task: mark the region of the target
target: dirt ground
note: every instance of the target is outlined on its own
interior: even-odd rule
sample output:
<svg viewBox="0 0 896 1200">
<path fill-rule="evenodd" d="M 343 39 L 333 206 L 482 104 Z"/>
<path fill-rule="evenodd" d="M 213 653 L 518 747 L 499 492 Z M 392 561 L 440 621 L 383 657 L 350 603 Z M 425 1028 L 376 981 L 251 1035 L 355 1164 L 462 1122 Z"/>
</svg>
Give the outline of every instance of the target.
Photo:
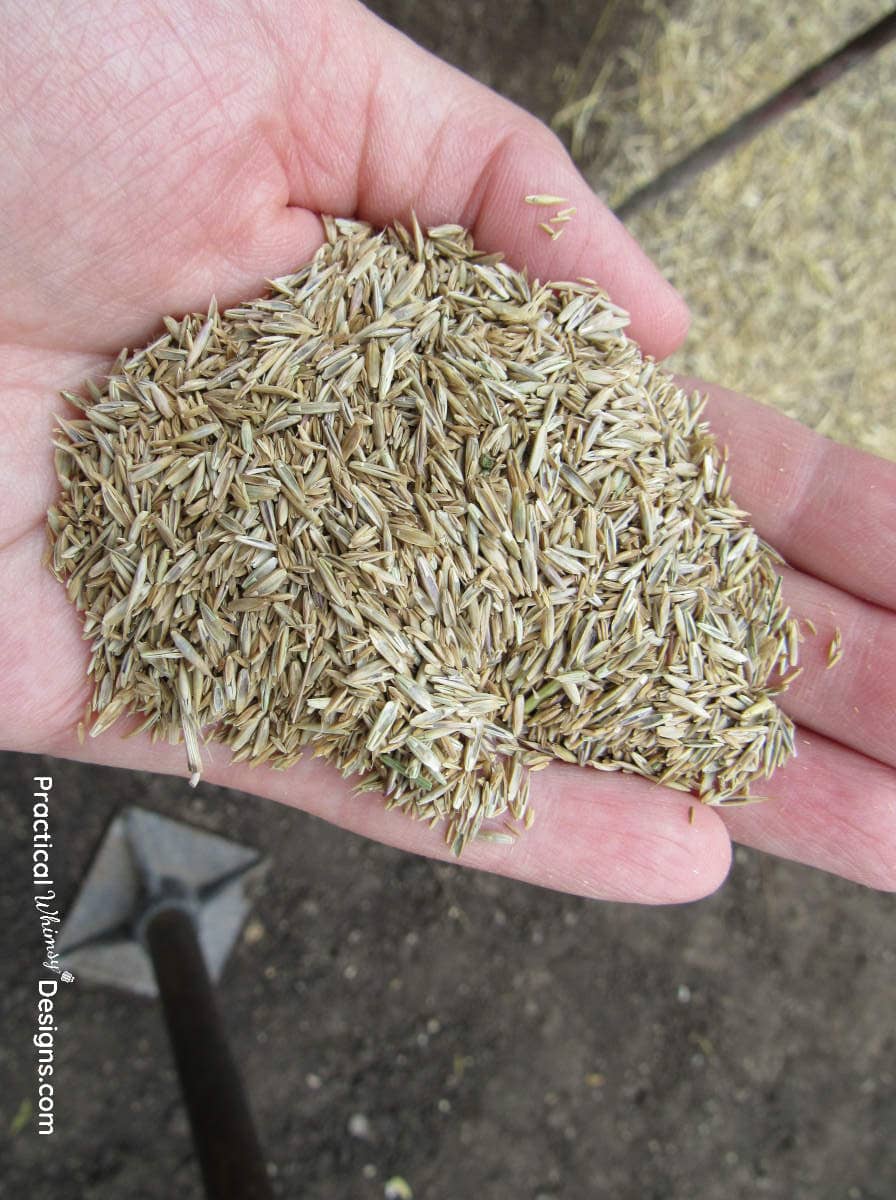
<svg viewBox="0 0 896 1200">
<path fill-rule="evenodd" d="M 202 1195 L 159 1011 L 152 1002 L 76 984 L 62 990 L 56 1012 L 56 1133 L 38 1138 L 28 1114 L 35 1095 L 36 988 L 42 949 L 28 884 L 32 777 L 52 774 L 56 889 L 66 909 L 109 820 L 125 803 L 138 804 L 259 847 L 271 866 L 219 989 L 234 1049 L 247 1082 L 278 1197 L 380 1199 L 391 1177 L 404 1178 L 415 1200 L 584 1200 L 591 1197 L 636 1200 L 888 1200 L 896 1191 L 896 1022 L 894 1018 L 894 898 L 739 849 L 729 880 L 716 896 L 692 906 L 656 910 L 586 902 L 406 855 L 336 830 L 303 814 L 235 792 L 174 780 L 6 754 L 0 757 L 0 953 L 1 971 L 0 1195 L 38 1200 L 197 1200 Z M 383 0 L 375 7 L 414 36 L 540 114 L 553 116 L 601 6 L 581 0 L 491 5 L 475 0 L 442 6 Z"/>
<path fill-rule="evenodd" d="M 243 1069 L 280 1197 L 380 1199 L 387 1179 L 399 1174 L 423 1200 L 586 1200 L 728 1200 L 760 1196 L 775 1200 L 889 1200 L 896 1182 L 892 898 L 740 850 L 729 881 L 715 897 L 692 906 L 655 910 L 588 902 L 409 856 L 336 830 L 312 818 L 241 794 L 141 775 L 8 755 L 1 764 L 0 821 L 5 878 L 0 900 L 4 1089 L 0 1101 L 7 1162 L 1 1194 L 38 1200 L 197 1199 L 201 1194 L 159 1013 L 152 1002 L 72 984 L 59 1001 L 56 1041 L 57 1130 L 51 1139 L 9 1130 L 22 1102 L 32 1097 L 38 931 L 28 903 L 27 816 L 34 774 L 52 773 L 58 893 L 68 901 L 107 822 L 126 800 L 257 846 L 270 856 L 270 871 L 220 989 L 235 1052 Z"/>
</svg>

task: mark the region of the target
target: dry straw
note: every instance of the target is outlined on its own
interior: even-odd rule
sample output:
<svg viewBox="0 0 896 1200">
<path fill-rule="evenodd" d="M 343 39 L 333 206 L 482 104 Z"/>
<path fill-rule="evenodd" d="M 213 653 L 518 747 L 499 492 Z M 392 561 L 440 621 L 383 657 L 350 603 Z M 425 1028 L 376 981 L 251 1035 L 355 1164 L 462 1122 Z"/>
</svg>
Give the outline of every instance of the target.
<svg viewBox="0 0 896 1200">
<path fill-rule="evenodd" d="M 528 774 L 553 760 L 637 773 L 715 803 L 734 803 L 793 751 L 793 728 L 773 701 L 795 664 L 799 634 L 782 603 L 773 557 L 729 498 L 728 471 L 700 417 L 702 400 L 680 389 L 623 334 L 626 318 L 592 282 L 536 285 L 492 255 L 479 254 L 461 227 L 372 230 L 364 224 L 328 219 L 326 244 L 300 272 L 274 282 L 270 296 L 226 312 L 165 319 L 166 334 L 131 357 L 123 351 L 105 384 L 70 399 L 80 416 L 59 421 L 56 462 L 63 494 L 49 515 L 52 567 L 83 614 L 94 685 L 90 734 L 99 734 L 128 712 L 155 738 L 184 742 L 192 780 L 199 779 L 203 736 L 226 742 L 237 760 L 289 768 L 307 746 L 417 818 L 443 823 L 455 851 L 478 833 L 503 840 L 516 820 L 529 827 Z"/>
<path fill-rule="evenodd" d="M 693 320 L 690 337 L 674 363 L 686 375 L 716 379 L 765 401 L 827 435 L 896 460 L 896 428 L 892 408 L 892 382 L 896 374 L 896 339 L 892 335 L 896 271 L 880 267 L 892 261 L 896 235 L 896 210 L 887 181 L 896 177 L 896 137 L 880 135 L 891 128 L 896 107 L 896 47 L 891 45 L 678 192 L 633 214 L 630 227 L 640 243 L 688 298 Z M 613 206 L 879 18 L 892 6 L 877 0 L 755 1 L 748 5 L 689 0 L 685 6 L 656 0 L 629 5 L 612 0 L 595 8 L 594 34 L 566 85 L 554 123 L 570 143 L 575 160 L 593 186 Z"/>
</svg>

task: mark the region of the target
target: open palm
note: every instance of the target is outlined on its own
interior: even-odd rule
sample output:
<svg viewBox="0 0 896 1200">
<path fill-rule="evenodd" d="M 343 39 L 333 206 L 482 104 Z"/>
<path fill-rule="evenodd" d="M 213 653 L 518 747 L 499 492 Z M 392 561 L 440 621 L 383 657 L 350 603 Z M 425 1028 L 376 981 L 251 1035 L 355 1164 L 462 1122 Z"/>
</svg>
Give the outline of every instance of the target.
<svg viewBox="0 0 896 1200">
<path fill-rule="evenodd" d="M 107 735 L 80 747 L 73 733 L 89 693 L 79 618 L 43 565 L 45 511 L 56 491 L 50 444 L 58 390 L 102 372 L 121 345 L 139 346 L 156 333 L 161 314 L 201 309 L 215 293 L 221 306 L 259 294 L 266 279 L 300 266 L 321 242 L 321 211 L 384 223 L 416 211 L 422 223 L 459 222 L 472 228 L 481 247 L 499 250 L 543 279 L 590 275 L 632 312 L 632 332 L 646 350 L 661 357 L 684 337 L 687 310 L 612 216 L 596 201 L 555 139 L 539 123 L 420 50 L 348 0 L 271 6 L 186 0 L 160 5 L 106 0 L 86 6 L 33 6 L 9 13 L 0 87 L 0 401 L 4 405 L 0 466 L 0 739 L 9 748 L 182 774 L 183 749 Z M 784 702 L 800 726 L 799 757 L 768 784 L 769 803 L 723 813 L 700 807 L 690 825 L 687 798 L 635 778 L 556 766 L 533 779 L 537 824 L 515 847 L 476 844 L 466 862 L 587 895 L 658 902 L 687 899 L 712 891 L 728 869 L 730 837 L 883 888 L 896 881 L 896 470 L 868 456 L 839 448 L 758 405 L 713 388 L 709 419 L 731 452 L 736 497 L 789 562 L 784 595 L 820 632 L 805 648 L 806 669 Z M 216 745 L 207 752 L 211 780 L 273 797 L 392 844 L 432 855 L 444 855 L 439 833 L 384 809 L 316 760 L 282 773 L 228 765 L 228 751 Z M 531 190 L 560 194 L 579 210 L 561 240 L 551 242 L 521 198 Z M 826 673 L 826 647 L 835 626 L 843 630 L 844 661 Z"/>
</svg>

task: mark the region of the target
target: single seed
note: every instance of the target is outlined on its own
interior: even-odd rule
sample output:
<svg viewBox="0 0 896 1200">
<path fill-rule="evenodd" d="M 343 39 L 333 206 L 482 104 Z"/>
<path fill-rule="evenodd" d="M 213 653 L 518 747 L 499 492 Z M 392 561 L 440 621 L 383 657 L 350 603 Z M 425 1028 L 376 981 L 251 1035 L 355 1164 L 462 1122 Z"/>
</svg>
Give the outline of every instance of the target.
<svg viewBox="0 0 896 1200">
<path fill-rule="evenodd" d="M 828 649 L 826 669 L 830 669 L 834 667 L 839 663 L 843 656 L 842 645 L 842 637 L 840 628 L 836 627 Z"/>
</svg>

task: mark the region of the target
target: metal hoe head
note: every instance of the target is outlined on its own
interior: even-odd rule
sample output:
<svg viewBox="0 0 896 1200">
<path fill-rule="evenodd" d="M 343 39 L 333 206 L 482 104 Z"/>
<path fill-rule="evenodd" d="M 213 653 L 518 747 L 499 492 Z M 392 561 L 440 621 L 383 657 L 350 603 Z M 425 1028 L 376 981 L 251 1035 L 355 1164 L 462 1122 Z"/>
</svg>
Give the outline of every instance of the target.
<svg viewBox="0 0 896 1200">
<path fill-rule="evenodd" d="M 267 865 L 257 850 L 142 809 L 130 806 L 112 820 L 62 929 L 57 946 L 61 961 L 83 982 L 112 986 L 153 998 L 158 995 L 155 973 L 141 935 L 147 921 L 161 905 L 180 904 L 191 912 L 208 973 L 216 983 L 250 909 L 249 889 Z"/>
</svg>

